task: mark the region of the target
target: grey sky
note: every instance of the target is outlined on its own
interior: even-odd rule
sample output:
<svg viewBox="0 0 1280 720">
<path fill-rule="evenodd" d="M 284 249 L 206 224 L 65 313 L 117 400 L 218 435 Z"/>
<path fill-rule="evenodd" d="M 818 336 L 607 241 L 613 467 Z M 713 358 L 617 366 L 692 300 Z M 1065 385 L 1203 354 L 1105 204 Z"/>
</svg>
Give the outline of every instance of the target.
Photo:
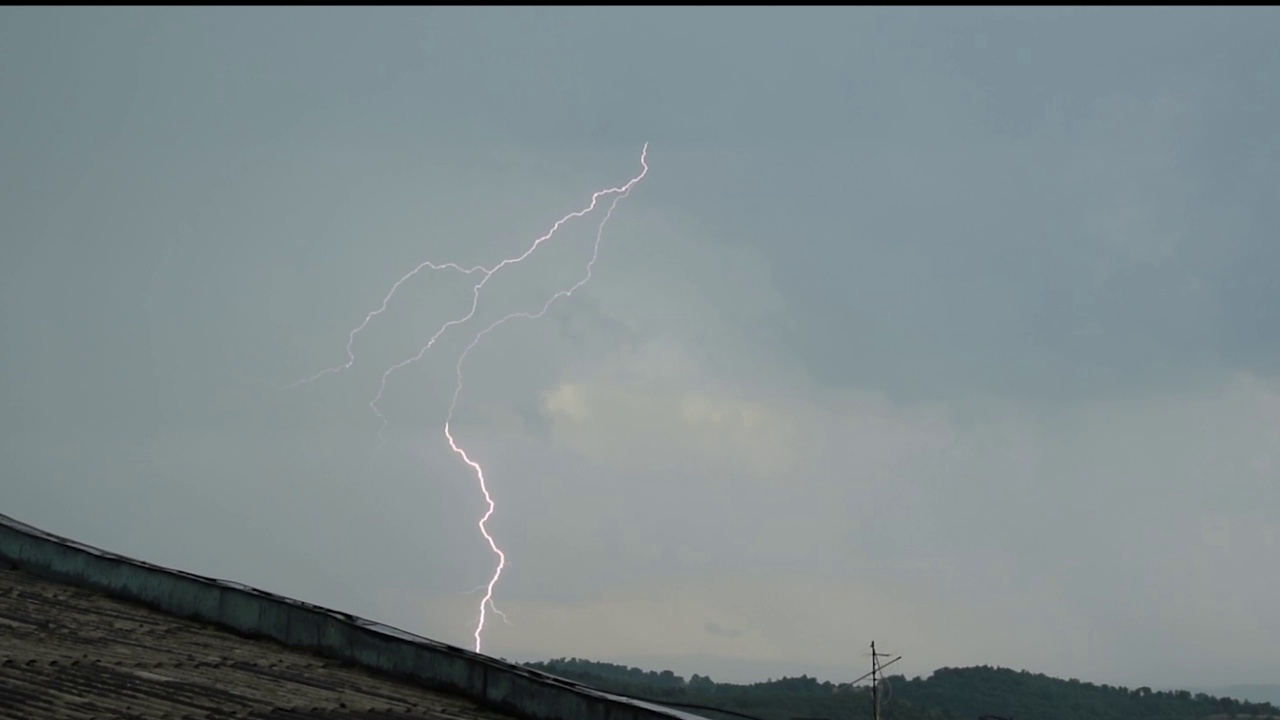
<svg viewBox="0 0 1280 720">
<path fill-rule="evenodd" d="M 485 464 L 499 508 L 490 525 L 511 559 L 496 599 L 513 624 L 489 626 L 485 651 L 521 660 L 573 654 L 744 681 L 804 671 L 834 680 L 860 673 L 869 640 L 905 655 L 901 671 L 921 675 L 940 665 L 999 664 L 1106 682 L 1158 685 L 1268 682 L 1280 674 L 1276 562 L 1280 524 L 1280 244 L 1274 240 L 1280 172 L 1280 15 L 1274 10 L 601 9 L 137 10 L 2 8 L 0 27 L 0 509 L 24 521 L 122 552 L 332 605 L 463 646 L 492 558 L 475 528 L 483 499 L 440 435 L 458 353 L 480 328 L 509 311 L 529 311 L 582 275 L 600 213 L 575 223 L 526 263 L 493 276 L 473 323 L 448 334 L 419 363 L 392 376 L 384 403 L 389 444 L 370 468 L 379 423 L 368 407 L 384 367 L 407 357 L 470 302 L 468 277 L 443 273 L 419 275 L 356 340 L 354 367 L 301 390 L 277 387 L 342 362 L 348 332 L 422 259 L 490 265 L 524 247 L 596 191 L 634 177 L 645 140 L 652 171 L 614 213 L 591 284 L 538 323 L 512 322 L 476 348 L 456 420 L 461 442 Z"/>
</svg>

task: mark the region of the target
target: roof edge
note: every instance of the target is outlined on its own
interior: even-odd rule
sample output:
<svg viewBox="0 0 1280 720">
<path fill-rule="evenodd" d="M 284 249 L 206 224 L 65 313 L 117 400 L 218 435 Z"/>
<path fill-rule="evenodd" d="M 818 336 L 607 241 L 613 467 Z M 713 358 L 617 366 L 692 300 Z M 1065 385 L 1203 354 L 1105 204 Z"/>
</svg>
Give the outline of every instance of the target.
<svg viewBox="0 0 1280 720">
<path fill-rule="evenodd" d="M 568 720 L 604 718 L 611 720 L 703 720 L 697 716 L 606 693 L 560 678 L 344 613 L 269 593 L 243 584 L 204 577 L 118 555 L 44 531 L 0 514 L 0 560 L 42 577 L 136 602 L 173 616 L 199 620 L 242 635 L 275 640 L 288 647 L 309 650 L 431 689 L 455 693 L 500 711 L 531 720 Z"/>
</svg>

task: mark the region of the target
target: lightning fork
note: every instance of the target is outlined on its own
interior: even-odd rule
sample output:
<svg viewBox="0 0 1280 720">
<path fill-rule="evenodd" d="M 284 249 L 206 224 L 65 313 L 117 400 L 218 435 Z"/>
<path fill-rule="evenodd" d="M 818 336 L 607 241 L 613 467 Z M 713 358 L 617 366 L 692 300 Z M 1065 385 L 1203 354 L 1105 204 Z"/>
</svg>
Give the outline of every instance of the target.
<svg viewBox="0 0 1280 720">
<path fill-rule="evenodd" d="M 641 172 L 620 189 L 619 194 L 613 200 L 598 228 L 591 258 L 587 265 L 585 277 L 566 290 L 560 290 L 547 300 L 541 309 L 535 313 L 519 312 L 502 317 L 478 333 L 469 345 L 461 352 L 456 367 L 456 381 L 455 388 L 444 426 L 444 433 L 449 446 L 475 473 L 488 509 L 478 523 L 481 533 L 498 559 L 498 564 L 486 588 L 485 594 L 479 605 L 479 615 L 474 635 L 476 652 L 481 652 L 482 636 L 486 619 L 486 606 L 497 610 L 493 605 L 493 592 L 506 564 L 506 556 L 487 529 L 487 523 L 494 513 L 496 506 L 488 488 L 482 466 L 470 457 L 457 443 L 450 429 L 457 403 L 463 387 L 463 366 L 467 357 L 483 337 L 508 321 L 517 318 L 535 320 L 544 316 L 558 299 L 570 297 L 573 293 L 590 281 L 593 267 L 598 257 L 603 231 L 619 202 L 628 195 L 633 186 L 645 177 L 649 169 L 646 160 L 648 143 L 642 149 L 640 161 L 642 168 Z"/>
</svg>

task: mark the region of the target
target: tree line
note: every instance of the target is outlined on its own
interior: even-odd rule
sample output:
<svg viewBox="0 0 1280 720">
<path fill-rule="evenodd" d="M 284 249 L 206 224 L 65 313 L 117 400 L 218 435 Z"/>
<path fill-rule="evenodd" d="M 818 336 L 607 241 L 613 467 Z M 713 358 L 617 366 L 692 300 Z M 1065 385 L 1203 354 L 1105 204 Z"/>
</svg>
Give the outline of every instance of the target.
<svg viewBox="0 0 1280 720">
<path fill-rule="evenodd" d="M 881 720 L 974 720 L 985 715 L 1022 720 L 1218 720 L 1280 718 L 1280 709 L 1270 703 L 1253 703 L 1183 691 L 1155 691 L 1146 687 L 1133 689 L 1050 677 L 1046 675 L 987 666 L 940 668 L 927 677 L 886 676 L 880 692 Z M 764 720 L 871 720 L 872 712 L 868 687 L 851 688 L 805 676 L 745 684 L 719 683 L 696 673 L 687 679 L 668 670 L 661 672 L 576 658 L 558 658 L 525 666 L 608 692 L 640 698 L 734 711 Z M 740 717 L 701 708 L 689 711 L 714 720 Z"/>
</svg>

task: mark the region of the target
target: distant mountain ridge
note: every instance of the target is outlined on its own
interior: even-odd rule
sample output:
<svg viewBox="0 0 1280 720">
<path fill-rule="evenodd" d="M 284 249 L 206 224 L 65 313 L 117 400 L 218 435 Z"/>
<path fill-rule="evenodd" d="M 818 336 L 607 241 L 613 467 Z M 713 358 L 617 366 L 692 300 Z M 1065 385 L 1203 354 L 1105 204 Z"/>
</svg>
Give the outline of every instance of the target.
<svg viewBox="0 0 1280 720">
<path fill-rule="evenodd" d="M 926 678 L 888 675 L 881 696 L 882 720 L 976 720 L 981 714 L 1033 720 L 1227 720 L 1231 718 L 1280 719 L 1280 703 L 1252 700 L 1260 692 L 1274 692 L 1276 685 L 1238 685 L 1225 697 L 1183 690 L 1153 690 L 1147 687 L 1132 689 L 1059 679 L 1023 671 L 982 666 L 963 668 L 940 668 Z M 704 708 L 722 708 L 766 720 L 822 719 L 831 720 L 864 720 L 871 717 L 870 695 L 865 687 L 853 689 L 805 676 L 747 684 L 719 683 L 695 673 L 687 679 L 668 670 L 659 672 L 576 658 L 564 658 L 524 664 L 529 667 L 615 693 L 657 701 L 702 706 L 694 712 L 715 720 L 732 717 Z"/>
</svg>

